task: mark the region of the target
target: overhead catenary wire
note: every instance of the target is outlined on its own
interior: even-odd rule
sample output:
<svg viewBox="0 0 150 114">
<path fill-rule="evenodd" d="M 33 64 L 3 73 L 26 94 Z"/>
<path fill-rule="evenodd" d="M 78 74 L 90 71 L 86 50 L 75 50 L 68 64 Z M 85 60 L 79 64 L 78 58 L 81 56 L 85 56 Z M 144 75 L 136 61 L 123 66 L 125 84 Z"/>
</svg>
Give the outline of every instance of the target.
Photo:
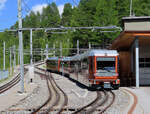
<svg viewBox="0 0 150 114">
<path fill-rule="evenodd" d="M 2 31 L 15 31 L 13 32 L 22 31 L 31 30 L 31 29 L 35 31 L 38 30 L 44 30 L 45 32 L 49 31 L 62 30 L 74 30 L 72 31 L 77 30 L 82 30 L 80 29 L 89 30 L 107 30 L 104 32 L 108 32 L 107 31 L 109 32 L 111 29 L 115 29 L 113 30 L 117 29 L 118 31 L 122 31 L 122 28 L 121 27 L 113 26 L 102 26 L 104 27 L 97 26 L 83 27 L 66 27 L 60 26 L 62 27 L 58 27 L 54 28 L 56 27 L 46 28 L 26 28 L 14 29 L 0 30 L 0 31 L 4 32 Z"/>
<path fill-rule="evenodd" d="M 22 0 L 22 4 L 23 3 L 25 7 L 25 11 L 28 13 L 32 12 L 31 11 L 31 9 L 30 8 L 24 0 Z"/>
<path fill-rule="evenodd" d="M 78 5 L 76 1 L 74 0 L 72 0 L 75 6 L 77 7 Z"/>
</svg>

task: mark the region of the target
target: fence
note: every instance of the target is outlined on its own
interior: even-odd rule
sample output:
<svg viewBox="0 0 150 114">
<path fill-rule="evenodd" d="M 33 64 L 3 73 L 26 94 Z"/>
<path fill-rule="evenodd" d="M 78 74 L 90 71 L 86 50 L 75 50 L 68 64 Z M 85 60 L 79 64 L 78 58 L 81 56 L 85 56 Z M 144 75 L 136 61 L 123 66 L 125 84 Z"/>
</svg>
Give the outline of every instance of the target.
<svg viewBox="0 0 150 114">
<path fill-rule="evenodd" d="M 9 72 L 7 70 L 3 70 L 1 71 L 0 69 L 0 80 L 7 78 L 9 76 Z"/>
</svg>

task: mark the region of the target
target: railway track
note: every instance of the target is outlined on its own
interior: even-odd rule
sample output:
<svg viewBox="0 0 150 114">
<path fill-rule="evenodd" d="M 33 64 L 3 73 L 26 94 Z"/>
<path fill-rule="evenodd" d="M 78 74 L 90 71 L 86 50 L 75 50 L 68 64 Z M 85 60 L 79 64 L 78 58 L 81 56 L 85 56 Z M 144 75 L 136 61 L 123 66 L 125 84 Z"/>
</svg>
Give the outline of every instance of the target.
<svg viewBox="0 0 150 114">
<path fill-rule="evenodd" d="M 97 91 L 97 96 L 92 102 L 81 108 L 80 108 L 76 111 L 71 114 L 84 114 L 82 113 L 90 114 L 96 112 L 100 114 L 101 114 L 107 110 L 113 103 L 115 99 L 115 95 L 112 91 L 108 91 L 102 90 L 104 91 Z M 43 71 L 43 72 L 46 70 L 36 67 L 37 69 Z M 52 78 L 51 74 L 50 72 L 50 78 L 51 76 Z M 52 80 L 51 78 L 49 79 Z"/>
<path fill-rule="evenodd" d="M 51 73 L 50 72 L 46 72 L 46 70 L 40 68 L 39 69 L 38 64 L 35 68 L 39 70 L 34 73 L 36 73 L 43 77 L 45 77 L 46 80 L 49 93 L 49 96 L 47 100 L 41 105 L 35 109 L 32 113 L 32 114 L 39 113 L 39 112 L 42 113 L 48 113 L 53 111 L 54 112 L 55 110 L 55 113 L 59 114 L 63 112 L 63 110 L 68 103 L 68 98 L 67 96 L 63 91 L 57 84 L 54 79 Z M 40 71 L 42 72 L 39 72 Z"/>
<path fill-rule="evenodd" d="M 0 94 L 1 94 L 8 90 L 18 83 L 20 80 L 20 73 L 15 77 L 11 80 L 11 81 L 0 87 Z"/>
<path fill-rule="evenodd" d="M 18 76 L 15 76 L 12 80 L 0 87 L 0 94 L 1 94 L 8 90 L 14 86 L 18 83 L 19 83 L 20 79 L 20 74 L 20 73 L 16 75 Z M 25 75 L 27 71 L 27 70 L 26 68 L 25 71 Z"/>
<path fill-rule="evenodd" d="M 98 114 L 101 114 L 107 110 L 113 103 L 115 99 L 115 94 L 111 91 L 107 91 L 103 90 L 105 91 L 97 91 L 97 96 L 95 100 L 94 100 L 90 103 L 76 111 L 71 114 L 89 114 L 93 113 L 97 111 Z"/>
</svg>

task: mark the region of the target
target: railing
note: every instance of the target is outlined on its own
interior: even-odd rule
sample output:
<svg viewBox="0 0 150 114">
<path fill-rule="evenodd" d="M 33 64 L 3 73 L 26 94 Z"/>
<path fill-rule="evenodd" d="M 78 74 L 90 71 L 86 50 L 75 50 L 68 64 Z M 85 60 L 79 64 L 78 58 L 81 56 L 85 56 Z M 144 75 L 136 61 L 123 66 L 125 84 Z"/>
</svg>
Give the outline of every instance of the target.
<svg viewBox="0 0 150 114">
<path fill-rule="evenodd" d="M 9 74 L 8 70 L 3 70 L 1 71 L 0 69 L 0 80 L 5 79 L 9 76 Z"/>
</svg>

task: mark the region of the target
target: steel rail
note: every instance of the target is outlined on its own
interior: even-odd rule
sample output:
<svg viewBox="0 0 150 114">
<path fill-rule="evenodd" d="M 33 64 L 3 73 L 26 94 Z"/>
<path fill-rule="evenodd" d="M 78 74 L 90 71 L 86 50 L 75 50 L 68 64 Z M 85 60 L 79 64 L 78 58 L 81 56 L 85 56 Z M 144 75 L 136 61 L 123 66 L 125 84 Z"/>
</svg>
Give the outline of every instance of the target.
<svg viewBox="0 0 150 114">
<path fill-rule="evenodd" d="M 52 98 L 50 86 L 48 83 L 49 83 L 48 80 L 49 82 L 48 76 L 45 75 L 47 74 L 43 74 L 46 78 L 47 86 L 48 86 L 49 96 L 47 100 L 40 106 L 34 110 L 31 114 L 36 114 L 38 112 L 51 101 Z M 39 73 L 41 74 L 43 73 Z"/>
<path fill-rule="evenodd" d="M 62 113 L 65 106 L 67 106 L 68 102 L 68 98 L 66 93 L 58 86 L 52 75 L 51 76 L 51 77 L 53 81 L 56 86 L 62 93 L 64 97 L 64 102 L 62 106 L 58 112 L 58 114 Z M 51 74 L 51 73 L 50 72 L 50 74 Z"/>
<path fill-rule="evenodd" d="M 91 102 L 85 106 L 84 106 L 78 110 L 72 113 L 73 114 L 82 113 L 80 112 L 87 110 L 85 109 L 97 103 L 100 98 L 101 100 L 101 96 L 102 97 L 100 92 L 97 91 L 97 97 Z"/>
<path fill-rule="evenodd" d="M 20 72 L 18 75 L 9 82 L 4 85 L 0 87 L 0 94 L 1 94 L 8 90 L 18 83 L 20 80 Z"/>
<path fill-rule="evenodd" d="M 20 74 L 20 73 L 16 75 L 18 76 L 16 76 L 10 81 L 0 87 L 0 94 L 1 94 L 8 90 L 14 86 L 18 83 L 19 83 L 20 79 Z M 27 70 L 25 67 L 25 73 L 26 75 Z"/>
<path fill-rule="evenodd" d="M 54 79 L 51 73 L 47 72 L 50 74 L 47 75 L 36 71 L 34 72 L 40 75 L 44 75 L 43 76 L 45 75 L 47 80 L 47 83 L 49 86 L 48 82 L 49 81 L 51 85 L 52 88 L 50 90 L 50 86 L 49 89 L 50 92 L 51 90 L 51 98 L 48 98 L 45 102 L 44 104 L 43 104 L 31 113 L 34 114 L 38 112 L 50 102 L 52 98 L 52 90 L 53 90 L 56 96 L 56 99 L 54 103 L 49 107 L 45 110 L 44 109 L 44 113 L 46 113 L 46 114 L 53 110 L 54 106 L 57 106 L 60 100 L 60 95 L 58 91 L 59 90 L 63 93 L 64 98 L 64 102 L 62 106 L 58 111 L 58 114 L 62 113 L 64 106 L 66 106 L 68 104 L 68 100 L 67 96 L 63 91 L 57 84 Z M 46 70 L 38 67 L 38 66 L 42 64 L 39 64 L 35 66 L 35 68 L 41 71 L 46 72 Z M 57 88 L 58 90 L 56 90 L 56 86 Z"/>
<path fill-rule="evenodd" d="M 55 102 L 52 104 L 53 105 L 49 107 L 46 111 L 46 113 L 47 113 L 51 112 L 54 106 L 57 106 L 60 100 L 60 95 L 56 89 L 52 81 L 51 75 L 48 75 L 48 78 L 51 84 L 53 90 L 56 96 Z M 48 73 L 49 73 L 49 72 L 48 71 Z"/>
<path fill-rule="evenodd" d="M 102 98 L 102 93 L 98 92 L 100 93 L 97 92 L 97 97 L 96 99 L 87 105 L 76 111 L 71 114 L 83 113 L 90 114 L 96 111 L 96 110 L 101 112 L 98 113 L 101 114 L 107 110 L 113 103 L 115 99 L 115 95 L 111 90 L 110 93 L 112 94 L 113 98 L 111 102 L 103 109 L 98 109 L 98 107 L 105 105 L 108 100 L 109 100 L 109 96 L 107 91 L 103 90 L 105 91 L 101 91 L 105 94 L 104 95 Z M 99 98 L 98 96 L 99 94 L 100 96 Z M 88 108 L 90 109 L 85 109 Z M 102 101 L 99 101 L 100 100 Z"/>
<path fill-rule="evenodd" d="M 95 112 L 96 109 L 104 104 L 108 99 L 108 95 L 106 91 L 102 91 L 104 94 L 104 98 L 101 97 L 100 101 L 101 100 L 100 102 L 96 102 L 98 103 L 96 104 L 91 108 L 88 110 L 86 110 L 86 114 L 90 114 L 94 112 Z"/>
<path fill-rule="evenodd" d="M 110 92 L 112 95 L 112 100 L 105 108 L 101 110 L 99 114 L 101 114 L 105 112 L 109 107 L 112 107 L 110 106 L 114 103 L 115 99 L 115 93 L 111 91 Z"/>
</svg>

